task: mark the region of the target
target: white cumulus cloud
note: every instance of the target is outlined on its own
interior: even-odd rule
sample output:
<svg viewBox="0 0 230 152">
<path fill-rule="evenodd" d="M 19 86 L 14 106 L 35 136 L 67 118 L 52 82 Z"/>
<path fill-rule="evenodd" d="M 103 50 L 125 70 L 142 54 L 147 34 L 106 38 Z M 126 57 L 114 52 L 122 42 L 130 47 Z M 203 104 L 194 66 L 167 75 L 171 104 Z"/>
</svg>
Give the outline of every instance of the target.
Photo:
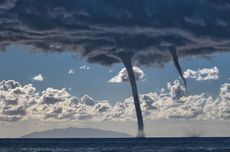
<svg viewBox="0 0 230 152">
<path fill-rule="evenodd" d="M 96 102 L 94 99 L 87 95 L 85 95 L 81 97 L 81 103 L 91 106 L 93 106 L 97 103 Z"/>
<path fill-rule="evenodd" d="M 74 74 L 76 72 L 71 68 L 68 73 L 69 74 Z"/>
<path fill-rule="evenodd" d="M 195 70 L 193 70 L 189 69 L 184 72 L 184 76 L 185 78 L 189 78 L 194 79 L 198 81 L 212 80 L 216 80 L 219 79 L 219 70 L 216 66 L 212 68 L 206 68 Z"/>
<path fill-rule="evenodd" d="M 23 120 L 62 121 L 89 121 L 95 122 L 108 120 L 119 121 L 136 120 L 135 110 L 132 96 L 122 102 L 118 102 L 113 105 L 108 101 L 97 101 L 87 95 L 82 96 L 80 99 L 72 95 L 65 89 L 46 88 L 46 90 L 39 92 L 31 83 L 23 86 L 19 83 L 13 80 L 4 81 L 4 80 L 0 82 L 0 121 L 11 122 Z M 166 89 L 162 88 L 160 92 L 152 92 L 140 95 L 140 102 L 144 120 L 176 119 L 181 120 L 230 120 L 230 83 L 225 83 L 220 86 L 219 94 L 215 97 L 211 95 L 203 93 L 194 95 L 188 95 L 185 93 L 185 89 L 177 79 L 173 83 L 168 83 Z"/>
<path fill-rule="evenodd" d="M 43 78 L 42 74 L 39 74 L 35 76 L 32 78 L 34 81 L 40 81 L 40 82 L 44 80 L 44 76 Z"/>
<path fill-rule="evenodd" d="M 27 115 L 27 109 L 37 96 L 36 92 L 36 88 L 35 88 L 30 84 L 23 86 L 22 86 L 17 82 L 13 80 L 10 80 L 6 81 L 4 80 L 0 82 L 0 121 L 4 121 L 9 122 L 18 121 L 26 117 Z"/>
<path fill-rule="evenodd" d="M 78 68 L 81 70 L 90 70 L 90 67 L 86 65 L 83 65 Z"/>
<path fill-rule="evenodd" d="M 129 78 L 126 68 L 122 68 L 119 73 L 112 78 L 107 82 L 111 83 L 120 83 L 129 81 Z M 133 70 L 135 78 L 137 81 L 140 80 L 144 78 L 144 73 L 139 67 L 135 66 L 133 66 Z"/>
</svg>

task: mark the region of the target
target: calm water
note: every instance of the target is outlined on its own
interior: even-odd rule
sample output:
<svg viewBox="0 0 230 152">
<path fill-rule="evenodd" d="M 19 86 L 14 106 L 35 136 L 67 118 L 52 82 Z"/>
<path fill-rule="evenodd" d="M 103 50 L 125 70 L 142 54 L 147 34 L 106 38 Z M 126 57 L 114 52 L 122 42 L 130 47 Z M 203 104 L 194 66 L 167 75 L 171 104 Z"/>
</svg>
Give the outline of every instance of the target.
<svg viewBox="0 0 230 152">
<path fill-rule="evenodd" d="M 125 139 L 0 139 L 0 152 L 60 152 L 92 152 L 101 151 L 108 152 L 117 151 L 138 152 L 136 151 L 145 152 L 153 151 L 162 152 L 230 152 L 230 138 L 150 138 L 142 139 L 129 138 Z"/>
</svg>

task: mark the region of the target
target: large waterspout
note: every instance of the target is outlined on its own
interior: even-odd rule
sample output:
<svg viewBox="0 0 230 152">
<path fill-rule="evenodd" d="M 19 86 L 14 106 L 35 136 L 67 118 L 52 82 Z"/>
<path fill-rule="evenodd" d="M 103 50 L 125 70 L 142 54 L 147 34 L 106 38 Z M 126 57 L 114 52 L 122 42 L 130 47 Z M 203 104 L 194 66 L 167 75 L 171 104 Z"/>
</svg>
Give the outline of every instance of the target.
<svg viewBox="0 0 230 152">
<path fill-rule="evenodd" d="M 127 71 L 129 78 L 132 90 L 132 91 L 134 102 L 136 112 L 138 128 L 138 133 L 137 137 L 142 137 L 146 136 L 144 134 L 144 127 L 142 113 L 139 99 L 137 87 L 135 78 L 132 66 L 131 58 L 127 56 L 122 56 L 121 59 Z"/>
</svg>

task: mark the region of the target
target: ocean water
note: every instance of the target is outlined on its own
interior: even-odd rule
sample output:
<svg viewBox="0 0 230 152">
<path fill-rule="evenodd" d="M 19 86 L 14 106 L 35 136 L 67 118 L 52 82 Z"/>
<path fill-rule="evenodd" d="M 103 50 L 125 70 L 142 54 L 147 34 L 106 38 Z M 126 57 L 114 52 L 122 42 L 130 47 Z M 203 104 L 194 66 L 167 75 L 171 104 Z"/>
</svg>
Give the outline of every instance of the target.
<svg viewBox="0 0 230 152">
<path fill-rule="evenodd" d="M 152 152 L 150 151 L 157 152 L 230 152 L 230 138 L 143 138 L 145 139 L 125 138 L 121 139 L 117 138 L 109 139 L 0 139 L 0 152 L 98 152 L 113 152 L 117 151 L 128 152 Z"/>
</svg>

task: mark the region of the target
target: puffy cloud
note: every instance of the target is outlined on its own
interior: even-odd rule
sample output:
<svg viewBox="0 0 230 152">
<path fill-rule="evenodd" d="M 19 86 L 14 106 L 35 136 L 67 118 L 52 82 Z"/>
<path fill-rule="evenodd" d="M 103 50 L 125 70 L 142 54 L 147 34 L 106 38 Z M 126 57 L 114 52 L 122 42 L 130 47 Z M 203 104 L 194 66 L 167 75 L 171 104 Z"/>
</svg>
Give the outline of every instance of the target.
<svg viewBox="0 0 230 152">
<path fill-rule="evenodd" d="M 126 99 L 122 102 L 118 102 L 113 105 L 111 105 L 109 101 L 96 101 L 87 95 L 82 96 L 80 100 L 76 97 L 71 95 L 64 89 L 47 88 L 45 91 L 39 92 L 30 84 L 23 86 L 17 82 L 12 80 L 0 82 L 0 121 L 10 122 L 31 119 L 38 119 L 44 121 L 54 120 L 57 121 L 103 121 L 108 120 L 119 121 L 134 120 L 136 119 L 135 115 L 136 115 L 132 96 Z M 216 97 L 207 94 L 189 95 L 185 94 L 185 89 L 177 79 L 176 81 L 167 84 L 167 89 L 163 89 L 159 92 L 152 92 L 140 95 L 141 106 L 143 115 L 145 120 L 166 119 L 198 120 L 208 120 L 212 119 L 219 120 L 230 120 L 230 84 L 226 83 L 220 86 L 220 94 Z"/>
<path fill-rule="evenodd" d="M 167 86 L 170 91 L 170 96 L 171 94 L 172 99 L 179 99 L 183 96 L 185 95 L 185 91 L 186 91 L 184 87 L 179 84 L 181 83 L 177 80 L 173 82 L 173 86 L 171 83 L 168 83 L 168 86 Z"/>
<path fill-rule="evenodd" d="M 86 65 L 82 65 L 82 67 L 81 65 L 79 69 L 82 70 L 90 70 L 90 67 Z"/>
<path fill-rule="evenodd" d="M 4 80 L 0 82 L 0 90 L 5 90 L 6 91 L 17 88 L 17 87 L 21 87 L 21 85 L 17 82 L 13 80 L 10 80 L 6 81 Z"/>
<path fill-rule="evenodd" d="M 54 104 L 58 102 L 70 101 L 76 103 L 77 105 L 78 101 L 78 100 L 70 95 L 71 94 L 67 93 L 65 89 L 60 90 L 51 88 L 47 88 L 46 90 L 42 92 L 40 100 L 41 98 L 41 103 L 46 104 Z"/>
<path fill-rule="evenodd" d="M 111 83 L 120 83 L 129 81 L 129 78 L 126 68 L 122 68 L 119 73 L 112 78 L 107 82 Z M 139 67 L 135 66 L 133 66 L 133 70 L 135 78 L 137 81 L 140 80 L 144 78 L 144 73 Z"/>
<path fill-rule="evenodd" d="M 222 85 L 220 89 L 220 95 L 223 100 L 230 100 L 230 84 L 226 83 Z"/>
<path fill-rule="evenodd" d="M 94 106 L 96 103 L 96 101 L 92 98 L 87 95 L 85 95 L 81 97 L 81 103 L 91 106 Z"/>
<path fill-rule="evenodd" d="M 36 88 L 35 88 L 30 84 L 23 86 L 22 86 L 17 82 L 13 80 L 10 80 L 6 81 L 4 80 L 0 82 L 0 121 L 5 121 L 10 122 L 17 121 L 21 120 L 27 116 L 27 112 L 26 110 L 31 104 L 35 102 L 35 98 L 37 97 L 36 90 Z"/>
<path fill-rule="evenodd" d="M 79 99 L 77 97 L 73 96 L 70 95 L 65 89 L 61 89 L 61 90 L 50 88 L 48 88 L 40 94 L 36 103 L 29 107 L 28 110 L 33 117 L 35 117 L 39 119 L 49 120 L 50 119 L 60 120 L 65 119 L 74 119 L 74 115 L 75 113 L 76 107 L 79 103 Z"/>
<path fill-rule="evenodd" d="M 216 80 L 219 79 L 219 70 L 216 66 L 212 68 L 205 68 L 196 70 L 196 71 L 189 69 L 184 72 L 184 76 L 185 78 L 189 78 L 194 79 L 198 81 L 212 80 Z"/>
<path fill-rule="evenodd" d="M 35 76 L 32 78 L 34 81 L 40 81 L 40 82 L 44 80 L 44 76 L 43 78 L 42 74 L 39 74 Z"/>
<path fill-rule="evenodd" d="M 68 73 L 69 74 L 74 74 L 76 72 L 71 68 Z"/>
</svg>

